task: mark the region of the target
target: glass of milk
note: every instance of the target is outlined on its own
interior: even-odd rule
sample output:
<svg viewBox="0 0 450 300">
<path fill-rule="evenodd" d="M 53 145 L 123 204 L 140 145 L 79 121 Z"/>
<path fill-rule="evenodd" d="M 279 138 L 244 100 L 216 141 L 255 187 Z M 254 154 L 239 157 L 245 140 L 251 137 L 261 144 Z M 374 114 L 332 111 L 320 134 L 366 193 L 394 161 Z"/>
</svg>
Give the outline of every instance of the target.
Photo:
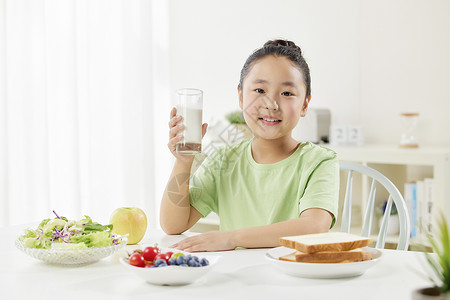
<svg viewBox="0 0 450 300">
<path fill-rule="evenodd" d="M 197 89 L 185 88 L 177 91 L 178 97 L 177 113 L 183 117 L 181 124 L 185 124 L 185 129 L 182 133 L 184 136 L 183 140 L 176 144 L 176 152 L 183 154 L 188 154 L 193 155 L 201 152 L 202 132 L 202 121 L 203 99 L 203 91 Z"/>
</svg>

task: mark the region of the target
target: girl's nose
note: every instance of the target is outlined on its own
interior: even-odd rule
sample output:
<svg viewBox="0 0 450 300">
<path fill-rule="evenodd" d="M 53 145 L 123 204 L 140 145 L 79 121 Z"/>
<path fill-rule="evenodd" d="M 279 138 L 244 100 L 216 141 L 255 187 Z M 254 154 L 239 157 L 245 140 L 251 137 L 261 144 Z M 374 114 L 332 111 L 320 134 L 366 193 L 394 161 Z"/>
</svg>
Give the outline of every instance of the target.
<svg viewBox="0 0 450 300">
<path fill-rule="evenodd" d="M 275 98 L 265 97 L 264 100 L 264 105 L 266 109 L 271 110 L 278 110 L 279 108 L 278 104 Z"/>
</svg>

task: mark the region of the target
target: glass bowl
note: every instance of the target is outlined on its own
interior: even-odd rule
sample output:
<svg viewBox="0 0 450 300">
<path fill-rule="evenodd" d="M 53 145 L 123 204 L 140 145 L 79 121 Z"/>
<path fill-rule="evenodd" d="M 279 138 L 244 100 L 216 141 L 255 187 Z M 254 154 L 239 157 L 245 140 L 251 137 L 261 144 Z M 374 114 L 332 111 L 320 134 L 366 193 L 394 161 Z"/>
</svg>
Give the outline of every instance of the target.
<svg viewBox="0 0 450 300">
<path fill-rule="evenodd" d="M 127 244 L 128 238 L 125 236 L 118 237 L 120 242 L 119 244 L 105 247 L 98 247 L 79 249 L 40 249 L 24 247 L 23 243 L 17 239 L 15 242 L 15 246 L 28 255 L 32 257 L 48 263 L 57 264 L 69 265 L 84 264 L 94 262 L 111 255 L 116 252 Z"/>
</svg>

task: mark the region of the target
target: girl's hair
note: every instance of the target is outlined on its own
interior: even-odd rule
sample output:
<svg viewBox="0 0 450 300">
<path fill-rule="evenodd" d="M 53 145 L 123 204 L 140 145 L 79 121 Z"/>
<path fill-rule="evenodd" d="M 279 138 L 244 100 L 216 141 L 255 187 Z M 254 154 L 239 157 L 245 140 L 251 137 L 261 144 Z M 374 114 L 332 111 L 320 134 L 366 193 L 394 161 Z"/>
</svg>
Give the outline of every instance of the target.
<svg viewBox="0 0 450 300">
<path fill-rule="evenodd" d="M 297 46 L 294 42 L 287 40 L 268 40 L 263 46 L 263 47 L 256 50 L 248 57 L 241 71 L 239 84 L 238 87 L 241 91 L 243 86 L 243 81 L 256 61 L 265 57 L 269 55 L 278 56 L 283 56 L 294 62 L 300 71 L 302 72 L 304 81 L 306 86 L 306 97 L 309 97 L 311 94 L 311 81 L 309 68 L 302 54 L 301 48 Z"/>
</svg>

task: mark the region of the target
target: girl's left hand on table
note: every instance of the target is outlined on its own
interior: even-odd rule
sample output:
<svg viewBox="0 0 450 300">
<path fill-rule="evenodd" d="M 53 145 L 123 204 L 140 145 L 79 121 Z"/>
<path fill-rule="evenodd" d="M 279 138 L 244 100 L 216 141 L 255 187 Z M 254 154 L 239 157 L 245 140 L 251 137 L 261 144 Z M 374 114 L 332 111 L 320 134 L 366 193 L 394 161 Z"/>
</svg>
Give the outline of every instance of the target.
<svg viewBox="0 0 450 300">
<path fill-rule="evenodd" d="M 174 248 L 188 252 L 214 251 L 234 250 L 236 246 L 234 245 L 233 240 L 233 231 L 211 231 L 209 232 L 203 233 L 195 236 L 189 237 L 171 246 L 171 248 Z"/>
</svg>

